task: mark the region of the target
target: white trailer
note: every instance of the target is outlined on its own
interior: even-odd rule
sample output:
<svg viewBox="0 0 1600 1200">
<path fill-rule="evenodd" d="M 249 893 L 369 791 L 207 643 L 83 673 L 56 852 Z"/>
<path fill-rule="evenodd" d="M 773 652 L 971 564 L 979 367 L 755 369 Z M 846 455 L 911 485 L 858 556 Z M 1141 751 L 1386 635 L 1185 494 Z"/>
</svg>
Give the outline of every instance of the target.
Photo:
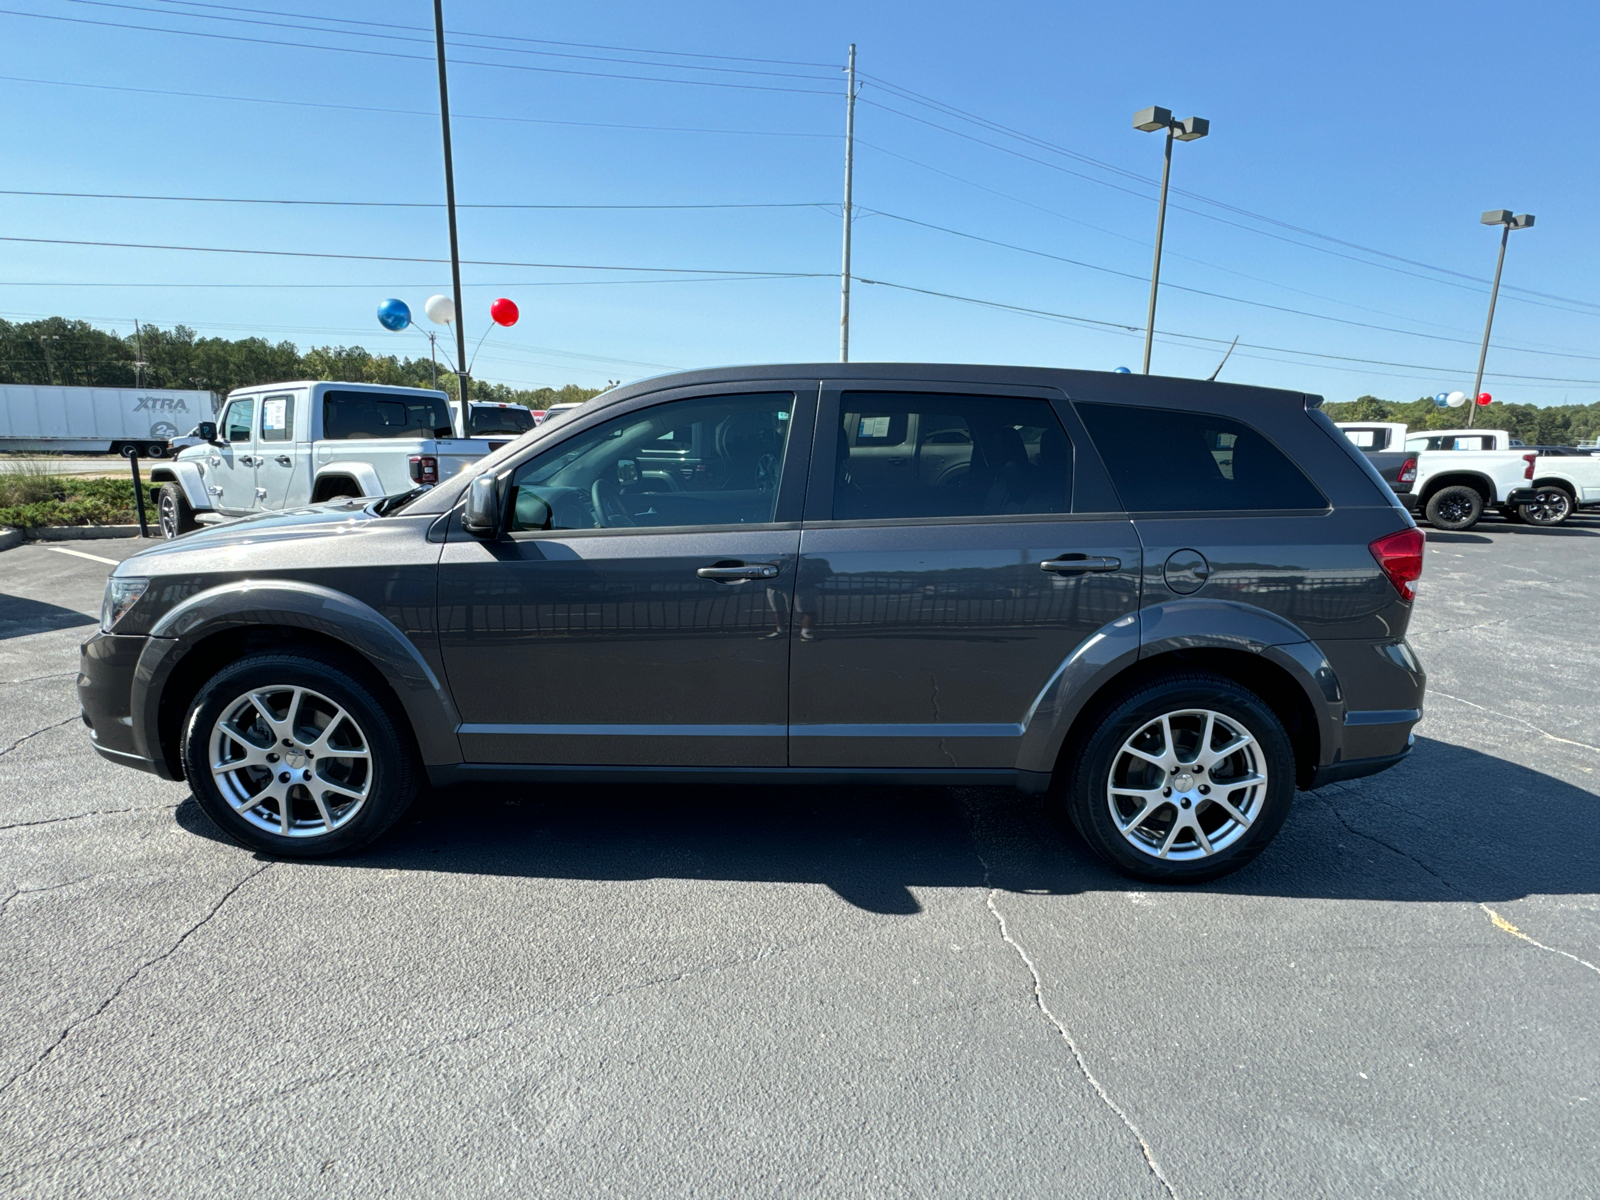
<svg viewBox="0 0 1600 1200">
<path fill-rule="evenodd" d="M 15 385 L 0 385 L 0 451 L 106 453 L 160 457 L 168 455 L 170 441 L 214 416 L 220 398 L 210 391 L 115 387 L 98 388 Z"/>
</svg>

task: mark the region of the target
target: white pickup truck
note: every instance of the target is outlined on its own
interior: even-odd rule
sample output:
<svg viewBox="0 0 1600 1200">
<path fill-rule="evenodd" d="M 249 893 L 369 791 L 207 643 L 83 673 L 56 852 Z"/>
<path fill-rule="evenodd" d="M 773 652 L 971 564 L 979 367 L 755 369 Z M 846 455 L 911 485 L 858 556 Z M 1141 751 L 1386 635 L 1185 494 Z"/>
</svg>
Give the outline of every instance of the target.
<svg viewBox="0 0 1600 1200">
<path fill-rule="evenodd" d="M 150 471 L 161 533 L 169 539 L 197 527 L 201 515 L 240 517 L 348 497 L 379 497 L 442 481 L 491 451 L 494 442 L 462 437 L 459 417 L 445 392 L 344 382 L 303 381 L 243 388 L 228 395 L 218 424 L 201 423 L 198 435 L 173 460 L 154 465 Z"/>
<path fill-rule="evenodd" d="M 1508 432 L 1496 430 L 1463 429 L 1417 431 L 1406 435 L 1403 450 L 1416 456 L 1415 478 L 1410 492 L 1401 498 L 1412 511 L 1421 513 L 1434 528 L 1453 531 L 1468 529 L 1475 524 L 1490 507 L 1514 518 L 1536 499 L 1532 486 L 1538 454 L 1515 445 Z"/>
</svg>

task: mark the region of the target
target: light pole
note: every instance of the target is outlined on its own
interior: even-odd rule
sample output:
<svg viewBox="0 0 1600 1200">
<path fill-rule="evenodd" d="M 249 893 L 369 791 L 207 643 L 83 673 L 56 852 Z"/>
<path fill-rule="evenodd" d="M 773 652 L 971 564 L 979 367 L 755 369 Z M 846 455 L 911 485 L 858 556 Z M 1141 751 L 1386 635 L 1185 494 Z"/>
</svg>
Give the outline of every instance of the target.
<svg viewBox="0 0 1600 1200">
<path fill-rule="evenodd" d="M 1510 210 L 1492 210 L 1483 213 L 1480 219 L 1483 225 L 1502 225 L 1502 236 L 1475 381 L 1470 398 L 1471 408 L 1469 412 L 1468 427 L 1472 427 L 1478 405 L 1477 400 L 1481 386 L 1509 233 L 1513 229 L 1532 228 L 1536 218 L 1530 214 L 1513 215 Z"/>
<path fill-rule="evenodd" d="M 1205 137 L 1209 132 L 1209 120 L 1193 116 L 1182 121 L 1174 120 L 1169 109 L 1154 106 L 1140 111 L 1133 118 L 1133 128 L 1148 132 L 1166 130 L 1164 161 L 1158 209 L 1158 216 L 1143 362 L 1143 374 L 1149 374 L 1154 325 L 1172 149 L 1173 140 L 1192 141 Z"/>
</svg>

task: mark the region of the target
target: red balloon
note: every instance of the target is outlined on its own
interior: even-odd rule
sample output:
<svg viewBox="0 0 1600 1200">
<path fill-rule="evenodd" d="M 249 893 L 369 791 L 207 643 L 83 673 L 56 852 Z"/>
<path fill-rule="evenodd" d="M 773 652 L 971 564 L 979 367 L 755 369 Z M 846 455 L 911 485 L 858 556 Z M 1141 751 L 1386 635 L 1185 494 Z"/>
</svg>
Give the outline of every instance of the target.
<svg viewBox="0 0 1600 1200">
<path fill-rule="evenodd" d="M 514 325 L 519 318 L 519 311 L 517 305 L 511 300 L 507 298 L 499 298 L 492 303 L 490 311 L 492 320 L 497 324 L 508 327 Z"/>
<path fill-rule="evenodd" d="M 1490 404 L 1492 400 L 1492 396 L 1486 392 L 1479 395 L 1476 402 L 1480 406 L 1486 406 Z"/>
</svg>

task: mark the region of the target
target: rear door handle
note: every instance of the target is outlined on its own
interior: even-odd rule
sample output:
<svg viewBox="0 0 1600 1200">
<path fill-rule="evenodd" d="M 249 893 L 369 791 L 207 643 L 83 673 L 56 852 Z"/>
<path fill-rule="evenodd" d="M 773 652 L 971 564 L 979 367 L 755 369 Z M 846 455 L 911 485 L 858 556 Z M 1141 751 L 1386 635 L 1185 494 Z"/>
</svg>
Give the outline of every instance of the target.
<svg viewBox="0 0 1600 1200">
<path fill-rule="evenodd" d="M 279 465 L 290 466 L 293 464 L 293 460 L 289 455 L 283 454 L 275 456 L 275 460 Z"/>
<path fill-rule="evenodd" d="M 256 465 L 257 461 L 255 457 L 248 455 L 241 455 L 238 460 L 239 464 L 243 466 L 252 466 Z"/>
<path fill-rule="evenodd" d="M 1055 574 L 1071 574 L 1112 571 L 1119 570 L 1122 565 L 1120 559 L 1113 557 L 1089 556 L 1081 554 L 1065 554 L 1055 559 L 1042 561 L 1039 565 L 1043 571 Z"/>
<path fill-rule="evenodd" d="M 732 581 L 775 578 L 779 573 L 779 568 L 772 564 L 719 564 L 696 569 L 696 574 L 699 578 L 711 580 Z"/>
</svg>

